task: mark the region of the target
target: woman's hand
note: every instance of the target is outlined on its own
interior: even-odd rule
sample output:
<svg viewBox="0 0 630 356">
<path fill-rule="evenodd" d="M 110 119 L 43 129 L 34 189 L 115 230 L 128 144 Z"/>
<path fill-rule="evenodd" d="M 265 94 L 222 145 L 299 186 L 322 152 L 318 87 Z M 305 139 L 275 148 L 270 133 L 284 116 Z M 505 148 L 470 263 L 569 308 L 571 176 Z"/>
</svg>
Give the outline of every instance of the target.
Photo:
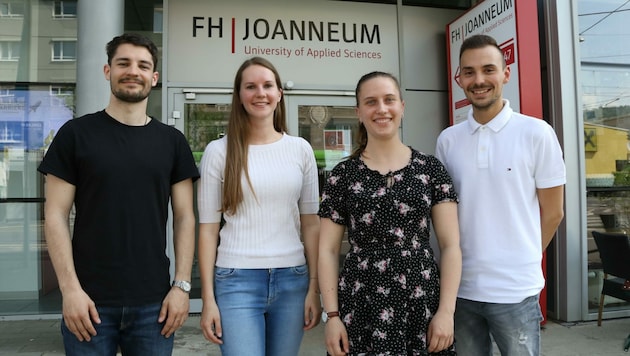
<svg viewBox="0 0 630 356">
<path fill-rule="evenodd" d="M 431 321 L 427 333 L 427 350 L 431 353 L 442 351 L 452 345 L 454 341 L 454 319 L 453 314 L 444 312 L 438 310 Z"/>
<path fill-rule="evenodd" d="M 304 312 L 304 331 L 309 330 L 313 328 L 319 324 L 321 317 L 322 310 L 321 305 L 319 294 L 317 291 L 317 285 L 315 282 L 315 288 L 309 288 L 305 301 Z"/>
<path fill-rule="evenodd" d="M 222 330 L 220 317 L 220 313 L 218 307 L 216 303 L 203 303 L 202 313 L 200 323 L 201 328 L 206 339 L 216 344 L 221 344 L 223 343 L 221 339 L 222 335 Z"/>
<path fill-rule="evenodd" d="M 345 326 L 341 321 L 340 317 L 334 317 L 329 319 L 326 323 L 325 332 L 326 344 L 327 352 L 332 356 L 341 356 L 349 354 L 349 345 L 347 333 Z"/>
</svg>

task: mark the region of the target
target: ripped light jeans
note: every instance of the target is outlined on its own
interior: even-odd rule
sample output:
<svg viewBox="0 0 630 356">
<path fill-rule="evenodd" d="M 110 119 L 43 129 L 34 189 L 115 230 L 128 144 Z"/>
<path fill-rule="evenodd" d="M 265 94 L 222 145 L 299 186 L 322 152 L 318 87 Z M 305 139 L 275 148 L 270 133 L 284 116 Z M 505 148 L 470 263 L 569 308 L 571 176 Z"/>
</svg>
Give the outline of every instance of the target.
<svg viewBox="0 0 630 356">
<path fill-rule="evenodd" d="M 539 296 L 535 295 L 524 299 L 522 302 L 513 304 L 503 304 L 479 302 L 458 298 L 456 306 L 455 319 L 455 342 L 456 350 L 459 355 L 493 356 L 493 339 L 503 356 L 540 356 L 540 323 L 543 319 L 539 303 Z"/>
</svg>

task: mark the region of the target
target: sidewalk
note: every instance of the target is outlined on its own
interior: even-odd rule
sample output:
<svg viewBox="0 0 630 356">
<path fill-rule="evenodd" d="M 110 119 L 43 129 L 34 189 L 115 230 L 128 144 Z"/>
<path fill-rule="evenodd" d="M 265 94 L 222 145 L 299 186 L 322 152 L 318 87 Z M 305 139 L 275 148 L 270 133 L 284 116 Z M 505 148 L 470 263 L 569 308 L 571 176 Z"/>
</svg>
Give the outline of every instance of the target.
<svg viewBox="0 0 630 356">
<path fill-rule="evenodd" d="M 630 352 L 623 352 L 623 342 L 630 333 L 630 318 L 610 320 L 604 320 L 602 327 L 598 327 L 596 321 L 580 323 L 558 323 L 551 321 L 547 322 L 543 329 L 542 336 L 542 356 L 582 356 L 617 355 L 630 356 Z M 47 356 L 64 354 L 59 327 L 59 320 L 55 319 L 47 320 L 0 321 L 0 355 L 9 355 L 28 356 L 43 355 Z M 176 335 L 174 356 L 205 355 L 220 355 L 219 348 L 204 339 L 199 328 L 199 315 L 191 315 Z M 299 356 L 325 356 L 325 349 L 323 342 L 324 325 L 320 324 L 317 328 L 306 333 L 303 342 L 301 351 Z"/>
</svg>

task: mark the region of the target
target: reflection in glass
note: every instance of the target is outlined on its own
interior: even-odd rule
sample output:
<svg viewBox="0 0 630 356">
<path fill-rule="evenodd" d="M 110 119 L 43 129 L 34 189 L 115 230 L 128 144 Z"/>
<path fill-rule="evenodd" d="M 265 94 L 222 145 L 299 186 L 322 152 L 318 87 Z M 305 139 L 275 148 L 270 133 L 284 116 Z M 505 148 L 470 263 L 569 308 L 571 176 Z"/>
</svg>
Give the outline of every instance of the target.
<svg viewBox="0 0 630 356">
<path fill-rule="evenodd" d="M 605 2 L 594 0 L 579 0 L 578 9 L 583 116 L 583 131 L 585 154 L 585 172 L 587 191 L 587 231 L 586 235 L 588 272 L 588 312 L 595 313 L 598 307 L 603 275 L 598 251 L 591 234 L 593 230 L 630 234 L 630 60 L 630 53 L 625 45 L 630 38 L 627 25 L 630 21 L 630 4 L 625 0 L 613 0 Z M 630 303 L 607 296 L 605 311 L 630 308 Z"/>
<path fill-rule="evenodd" d="M 59 128 L 74 116 L 74 86 L 64 85 L 33 85 L 27 86 L 3 85 L 0 89 L 0 315 L 60 313 L 61 307 L 61 299 L 55 274 L 48 254 L 43 232 L 43 202 L 44 180 L 42 175 L 37 172 L 37 167 Z"/>
<path fill-rule="evenodd" d="M 75 116 L 75 92 L 77 56 L 77 1 L 21 0 L 0 2 L 0 24 L 2 31 L 0 42 L 0 315 L 34 315 L 61 312 L 61 300 L 56 278 L 48 255 L 43 233 L 44 178 L 35 170 L 52 139 L 61 125 Z M 159 64 L 163 64 L 161 51 L 162 34 L 154 34 L 151 21 L 153 8 L 162 8 L 162 1 L 158 0 L 125 14 L 124 29 L 149 35 L 159 47 Z M 148 113 L 158 119 L 162 110 L 161 91 L 158 86 L 150 95 Z M 124 14 L 111 14 L 115 18 Z"/>
<path fill-rule="evenodd" d="M 350 155 L 356 146 L 355 138 L 358 127 L 358 120 L 356 116 L 354 107 L 347 106 L 298 105 L 299 136 L 307 140 L 312 146 L 314 151 L 319 172 L 320 193 L 323 186 L 324 180 L 335 165 Z"/>
<path fill-rule="evenodd" d="M 205 148 L 209 142 L 222 137 L 227 133 L 227 128 L 229 116 L 231 108 L 231 104 L 189 103 L 188 103 L 184 106 L 184 132 L 193 153 L 196 162 L 199 166 Z M 201 285 L 199 272 L 197 251 L 196 250 L 193 262 L 191 283 L 192 287 L 190 294 L 191 299 L 201 299 Z M 194 188 L 194 205 L 195 216 L 198 222 L 197 195 L 197 186 L 195 183 Z M 195 235 L 197 240 L 198 235 L 198 227 Z M 198 241 L 194 243 L 197 245 Z"/>
<path fill-rule="evenodd" d="M 206 146 L 209 142 L 222 137 L 226 134 L 229 116 L 231 108 L 231 104 L 186 104 L 184 116 L 185 120 L 184 129 L 184 133 L 187 138 L 197 164 L 199 164 L 201 157 Z"/>
</svg>

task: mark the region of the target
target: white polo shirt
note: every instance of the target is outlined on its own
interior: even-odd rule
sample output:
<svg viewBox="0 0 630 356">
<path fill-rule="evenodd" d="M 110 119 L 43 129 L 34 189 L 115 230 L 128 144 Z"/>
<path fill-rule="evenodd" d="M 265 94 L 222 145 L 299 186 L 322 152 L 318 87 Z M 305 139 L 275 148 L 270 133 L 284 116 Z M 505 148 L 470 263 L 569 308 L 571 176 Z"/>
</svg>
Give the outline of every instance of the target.
<svg viewBox="0 0 630 356">
<path fill-rule="evenodd" d="M 541 263 L 542 257 L 540 211 L 536 188 L 549 188 L 566 184 L 566 174 L 561 148 L 552 127 L 544 121 L 513 112 L 506 99 L 501 112 L 486 125 L 481 125 L 475 121 L 470 110 L 467 120 L 444 130 L 437 139 L 436 155 L 443 163 L 451 175 L 460 200 L 458 208 L 461 244 L 463 256 L 462 276 L 458 296 L 470 300 L 494 303 L 517 303 L 528 297 L 539 293 L 544 285 Z"/>
</svg>

